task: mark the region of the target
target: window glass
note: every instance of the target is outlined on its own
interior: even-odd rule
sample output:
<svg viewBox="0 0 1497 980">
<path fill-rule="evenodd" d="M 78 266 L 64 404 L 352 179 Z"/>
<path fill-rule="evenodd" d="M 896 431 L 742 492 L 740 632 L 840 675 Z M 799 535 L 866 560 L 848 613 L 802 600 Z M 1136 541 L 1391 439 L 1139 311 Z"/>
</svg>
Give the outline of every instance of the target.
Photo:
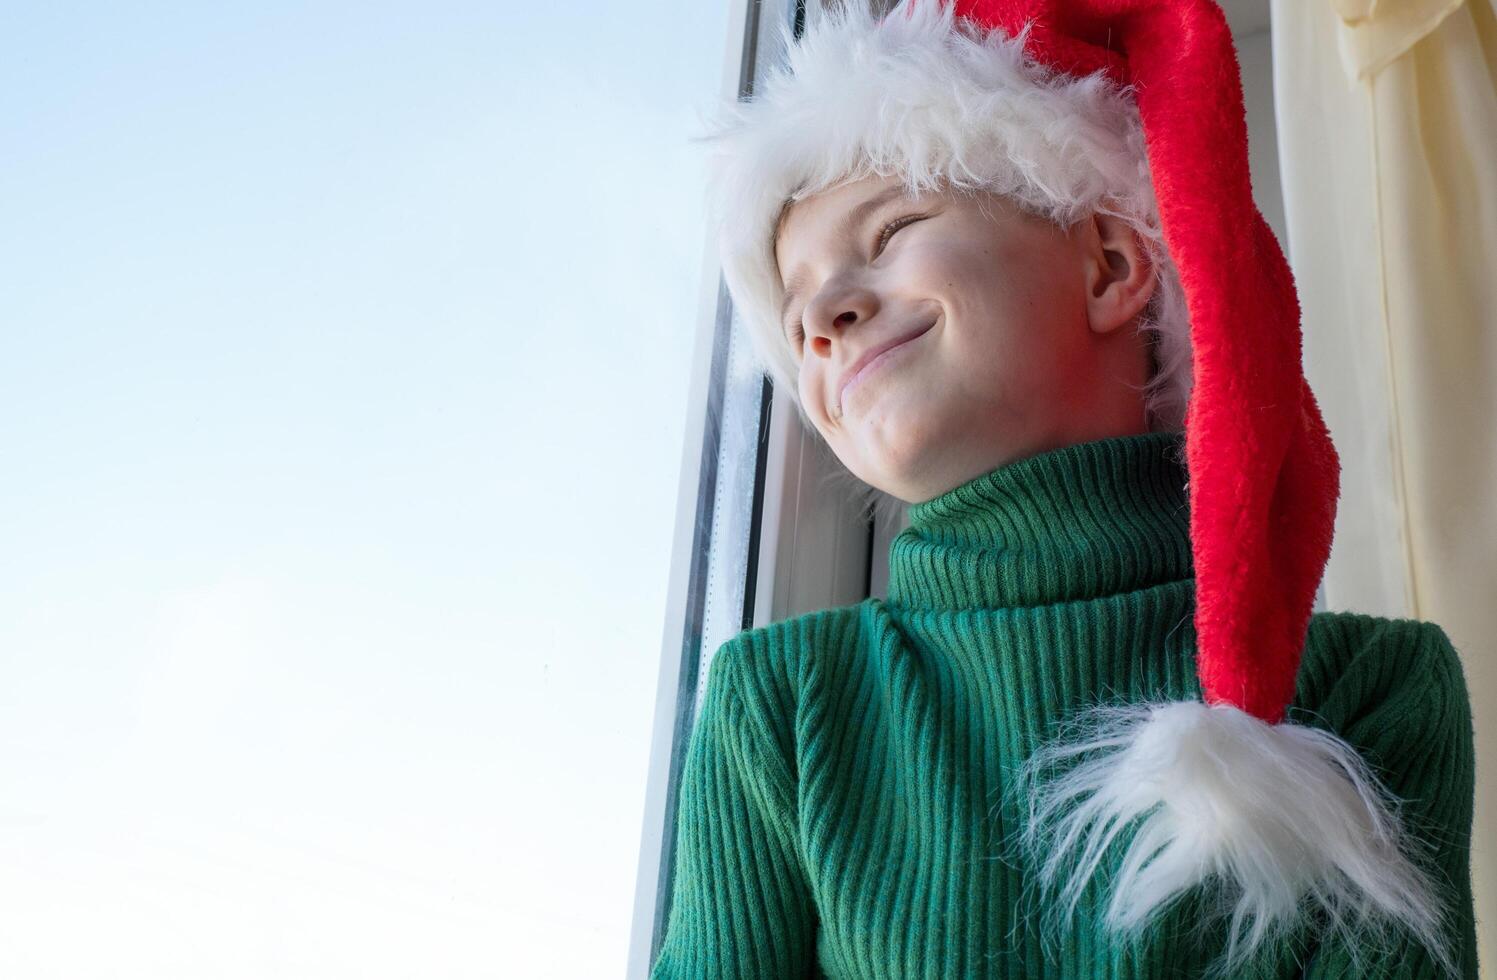
<svg viewBox="0 0 1497 980">
<path fill-rule="evenodd" d="M 0 297 L 0 455 L 0 922 L 0 975 L 11 977 L 601 977 L 621 974 L 629 931 L 702 270 L 701 151 L 686 142 L 723 79 L 727 4 L 623 4 L 37 4 L 12 8 L 0 37 Z"/>
</svg>

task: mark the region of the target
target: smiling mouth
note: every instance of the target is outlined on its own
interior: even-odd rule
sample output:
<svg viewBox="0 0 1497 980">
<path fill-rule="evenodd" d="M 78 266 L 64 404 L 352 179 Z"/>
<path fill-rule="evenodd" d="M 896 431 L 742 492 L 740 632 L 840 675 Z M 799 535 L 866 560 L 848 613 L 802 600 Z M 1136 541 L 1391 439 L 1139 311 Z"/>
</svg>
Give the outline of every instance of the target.
<svg viewBox="0 0 1497 980">
<path fill-rule="evenodd" d="M 904 349 L 912 342 L 923 336 L 933 328 L 939 320 L 938 317 L 924 328 L 902 339 L 880 352 L 854 374 L 839 391 L 837 403 L 837 415 L 839 419 L 844 413 L 844 405 L 847 394 L 853 387 L 879 369 L 893 354 Z"/>
</svg>

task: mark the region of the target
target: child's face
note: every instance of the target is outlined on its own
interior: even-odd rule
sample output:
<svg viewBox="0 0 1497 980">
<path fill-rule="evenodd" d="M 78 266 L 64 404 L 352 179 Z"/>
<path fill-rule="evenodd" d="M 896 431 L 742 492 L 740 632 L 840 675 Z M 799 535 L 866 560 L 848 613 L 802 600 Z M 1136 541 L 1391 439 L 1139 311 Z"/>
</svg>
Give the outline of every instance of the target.
<svg viewBox="0 0 1497 980">
<path fill-rule="evenodd" d="M 804 409 L 840 460 L 861 480 L 907 502 L 923 501 L 1008 462 L 1075 442 L 1148 431 L 1141 390 L 1150 375 L 1147 342 L 1131 326 L 1153 289 L 1133 232 L 1117 219 L 1093 218 L 1066 232 L 993 194 L 940 191 L 909 198 L 896 179 L 874 177 L 843 185 L 793 204 L 782 218 L 774 252 L 789 298 L 782 324 L 799 366 L 799 393 Z M 854 369 L 864 354 L 898 343 L 858 372 Z"/>
</svg>

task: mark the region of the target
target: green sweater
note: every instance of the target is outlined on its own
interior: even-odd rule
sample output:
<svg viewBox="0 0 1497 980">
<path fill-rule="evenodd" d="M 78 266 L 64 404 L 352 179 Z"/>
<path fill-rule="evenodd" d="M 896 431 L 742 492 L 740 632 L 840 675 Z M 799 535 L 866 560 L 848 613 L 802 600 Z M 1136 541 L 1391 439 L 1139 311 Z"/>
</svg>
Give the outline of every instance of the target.
<svg viewBox="0 0 1497 980">
<path fill-rule="evenodd" d="M 1003 787 L 1052 726 L 1093 700 L 1201 697 L 1194 664 L 1193 585 L 1181 433 L 1149 433 L 1063 447 L 1008 464 L 910 509 L 911 524 L 891 543 L 889 597 L 813 613 L 743 632 L 718 649 L 686 756 L 667 932 L 651 978 L 1196 978 L 1224 948 L 1225 927 L 1202 930 L 1193 895 L 1175 904 L 1133 951 L 1108 941 L 1100 924 L 1098 885 L 1090 886 L 1062 944 L 1042 944 L 1033 906 L 1033 875 L 1004 849 L 1021 822 Z M 1469 860 L 1474 788 L 1473 729 L 1462 664 L 1443 631 L 1433 624 L 1348 613 L 1318 613 L 1310 624 L 1289 720 L 1330 729 L 1357 747 L 1401 800 L 1404 821 L 1434 848 L 1436 873 L 1454 910 L 1450 931 L 1465 977 L 1477 976 Z M 1363 969 L 1354 972 L 1348 954 L 1307 923 L 1295 943 L 1259 958 L 1251 977 L 1436 977 L 1424 953 L 1404 937 L 1388 952 L 1359 949 Z"/>
</svg>

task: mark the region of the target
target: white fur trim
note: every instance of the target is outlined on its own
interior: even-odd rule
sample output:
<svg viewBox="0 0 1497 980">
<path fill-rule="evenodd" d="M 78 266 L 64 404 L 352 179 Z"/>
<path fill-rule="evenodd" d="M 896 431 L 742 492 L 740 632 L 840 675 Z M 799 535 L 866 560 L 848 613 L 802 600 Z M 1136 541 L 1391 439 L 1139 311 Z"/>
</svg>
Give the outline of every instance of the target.
<svg viewBox="0 0 1497 980">
<path fill-rule="evenodd" d="M 1104 922 L 1118 936 L 1134 938 L 1175 899 L 1196 885 L 1216 885 L 1214 912 L 1230 916 L 1229 946 L 1217 967 L 1231 976 L 1265 944 L 1285 939 L 1315 906 L 1327 913 L 1328 933 L 1343 936 L 1352 955 L 1374 949 L 1405 927 L 1452 976 L 1455 972 L 1439 889 L 1415 861 L 1426 847 L 1402 829 L 1391 797 L 1353 746 L 1331 732 L 1295 723 L 1268 724 L 1233 705 L 1186 702 L 1097 706 L 1077 717 L 1063 740 L 1040 748 L 1026 763 L 1016 789 L 1027 798 L 1028 818 L 1021 847 L 1035 867 L 1056 919 L 1073 915 L 1084 889 L 1117 838 L 1123 850 L 1112 878 Z"/>
<path fill-rule="evenodd" d="M 993 191 L 1065 228 L 1095 211 L 1120 216 L 1138 231 L 1159 273 L 1158 294 L 1140 328 L 1158 333 L 1159 372 L 1144 393 L 1156 429 L 1180 429 L 1192 381 L 1188 312 L 1177 272 L 1164 245 L 1138 111 L 1128 92 L 1100 74 L 1077 79 L 1032 61 L 1022 50 L 1027 32 L 1012 38 L 997 30 L 984 32 L 956 16 L 947 0 L 902 3 L 880 21 L 863 2 L 846 3 L 820 17 L 797 43 L 782 23 L 779 42 L 788 50 L 788 64 L 762 78 L 752 101 L 730 103 L 705 141 L 713 144 L 707 208 L 717 234 L 723 271 L 763 367 L 798 401 L 795 359 L 778 321 L 780 281 L 771 242 L 784 203 L 869 175 L 902 176 L 913 194 L 940 186 Z"/>
</svg>

